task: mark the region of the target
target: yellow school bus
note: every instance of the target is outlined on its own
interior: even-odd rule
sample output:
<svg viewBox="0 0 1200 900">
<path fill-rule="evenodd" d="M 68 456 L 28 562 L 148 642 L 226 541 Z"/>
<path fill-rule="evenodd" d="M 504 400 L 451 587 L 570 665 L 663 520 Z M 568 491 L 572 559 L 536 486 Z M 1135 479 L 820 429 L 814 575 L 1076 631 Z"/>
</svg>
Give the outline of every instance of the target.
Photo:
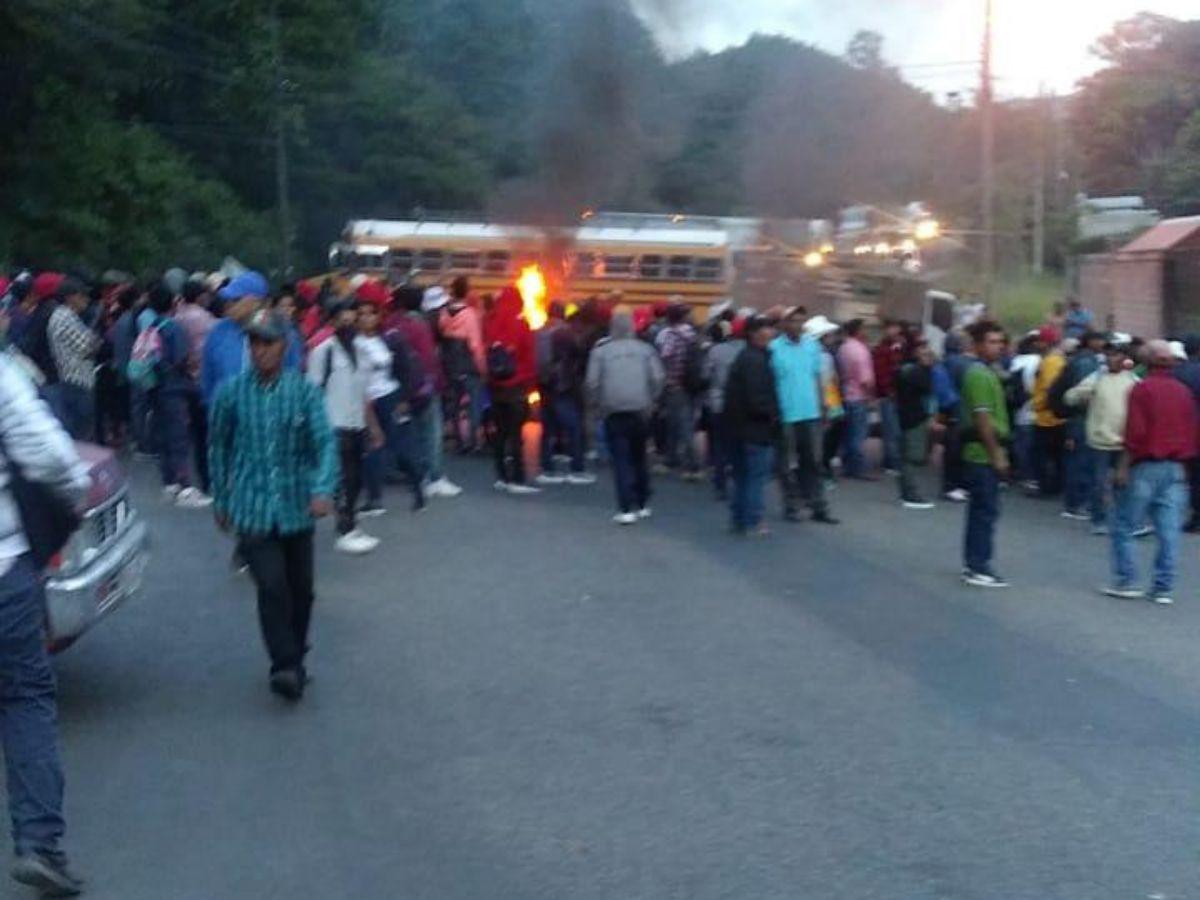
<svg viewBox="0 0 1200 900">
<path fill-rule="evenodd" d="M 548 286 L 548 299 L 577 303 L 589 297 L 620 294 L 623 302 L 634 304 L 651 303 L 678 296 L 697 308 L 712 306 L 729 297 L 734 276 L 729 235 L 716 220 L 693 220 L 678 216 L 602 214 L 573 229 L 544 229 L 531 226 L 449 221 L 354 220 L 348 223 L 339 241 L 330 248 L 330 265 L 335 274 L 347 278 L 360 273 L 423 286 L 446 285 L 457 276 L 468 276 L 476 293 L 490 293 L 515 284 L 526 267 L 538 266 Z"/>
</svg>

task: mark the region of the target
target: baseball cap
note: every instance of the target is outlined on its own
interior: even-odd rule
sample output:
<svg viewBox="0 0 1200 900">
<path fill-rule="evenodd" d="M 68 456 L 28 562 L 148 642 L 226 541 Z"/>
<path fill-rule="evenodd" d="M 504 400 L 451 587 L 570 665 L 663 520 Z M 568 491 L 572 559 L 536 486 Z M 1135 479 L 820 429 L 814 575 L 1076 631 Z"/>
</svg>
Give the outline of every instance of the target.
<svg viewBox="0 0 1200 900">
<path fill-rule="evenodd" d="M 226 301 L 233 301 L 248 297 L 254 297 L 265 298 L 269 293 L 269 286 L 264 276 L 254 271 L 247 271 L 236 276 L 224 287 L 218 293 L 219 298 Z"/>
<path fill-rule="evenodd" d="M 33 279 L 32 292 L 35 299 L 40 301 L 57 295 L 66 277 L 65 275 L 55 272 L 42 272 Z"/>
<path fill-rule="evenodd" d="M 284 340 L 287 334 L 287 322 L 282 314 L 270 309 L 261 309 L 256 311 L 244 327 L 245 332 L 252 338 L 271 342 Z"/>
<path fill-rule="evenodd" d="M 422 311 L 429 312 L 435 311 L 447 305 L 449 298 L 445 289 L 439 286 L 434 286 L 425 291 L 421 307 Z"/>
</svg>

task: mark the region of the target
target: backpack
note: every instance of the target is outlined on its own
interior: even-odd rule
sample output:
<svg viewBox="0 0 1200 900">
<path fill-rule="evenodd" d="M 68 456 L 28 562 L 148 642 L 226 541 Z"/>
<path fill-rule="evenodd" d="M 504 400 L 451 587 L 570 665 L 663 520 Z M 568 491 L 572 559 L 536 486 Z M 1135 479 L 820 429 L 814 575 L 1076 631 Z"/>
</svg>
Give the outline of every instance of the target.
<svg viewBox="0 0 1200 900">
<path fill-rule="evenodd" d="M 1047 407 L 1059 418 L 1069 418 L 1073 412 L 1072 408 L 1065 403 L 1065 394 L 1074 384 L 1075 379 L 1072 365 L 1068 363 L 1050 386 L 1047 392 Z"/>
<path fill-rule="evenodd" d="M 510 380 L 516 373 L 516 360 L 515 355 L 509 347 L 497 341 L 489 347 L 487 353 L 487 365 L 489 377 L 495 381 L 500 382 Z"/>
<path fill-rule="evenodd" d="M 162 363 L 164 354 L 164 345 L 161 334 L 162 323 L 156 322 L 140 333 L 134 342 L 126 372 L 129 382 L 134 386 L 143 390 L 151 390 L 159 384 L 159 368 Z"/>
<path fill-rule="evenodd" d="M 1024 407 L 1031 397 L 1026 387 L 1024 371 L 1015 370 L 1010 372 L 1005 382 L 1005 393 L 1007 405 L 1010 411 L 1014 413 Z"/>
<path fill-rule="evenodd" d="M 682 382 L 682 386 L 689 395 L 695 396 L 704 392 L 708 386 L 708 380 L 704 374 L 704 353 L 697 340 L 690 340 L 686 346 Z"/>
<path fill-rule="evenodd" d="M 435 395 L 435 382 L 431 375 L 426 372 L 419 358 L 399 331 L 391 331 L 385 337 L 385 341 L 392 354 L 392 375 L 399 382 L 404 399 L 411 411 L 420 412 L 427 407 Z"/>
</svg>

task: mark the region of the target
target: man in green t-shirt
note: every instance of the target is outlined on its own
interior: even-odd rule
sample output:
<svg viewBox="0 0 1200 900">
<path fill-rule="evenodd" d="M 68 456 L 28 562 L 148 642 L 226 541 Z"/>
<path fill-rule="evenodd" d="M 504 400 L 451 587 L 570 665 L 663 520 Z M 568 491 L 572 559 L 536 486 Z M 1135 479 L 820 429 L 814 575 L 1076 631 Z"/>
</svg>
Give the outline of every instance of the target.
<svg viewBox="0 0 1200 900">
<path fill-rule="evenodd" d="M 994 572 L 992 565 L 995 526 L 1000 514 L 999 499 L 1000 482 L 1010 474 L 1006 445 L 1010 436 L 1010 424 L 1005 394 L 1001 381 L 993 367 L 1003 351 L 1004 330 L 994 322 L 980 321 L 968 330 L 973 343 L 973 361 L 963 376 L 960 420 L 962 424 L 964 472 L 969 498 L 966 513 L 963 578 L 967 584 L 979 587 L 1007 587 L 1007 583 Z"/>
</svg>

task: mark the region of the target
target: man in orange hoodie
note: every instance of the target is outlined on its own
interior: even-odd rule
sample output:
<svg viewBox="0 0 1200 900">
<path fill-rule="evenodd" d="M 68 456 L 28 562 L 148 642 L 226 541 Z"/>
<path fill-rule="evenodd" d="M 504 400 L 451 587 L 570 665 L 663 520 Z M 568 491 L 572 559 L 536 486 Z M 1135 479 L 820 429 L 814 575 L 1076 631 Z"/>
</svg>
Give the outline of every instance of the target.
<svg viewBox="0 0 1200 900">
<path fill-rule="evenodd" d="M 450 401 L 449 413 L 454 416 L 455 432 L 462 453 L 472 453 L 476 450 L 482 415 L 482 377 L 486 371 L 486 355 L 483 340 L 481 319 L 478 312 L 469 302 L 470 285 L 466 276 L 458 276 L 452 283 L 450 289 L 451 301 L 441 312 L 438 319 L 438 331 L 441 342 L 442 362 L 447 382 Z M 463 435 L 458 415 L 465 398 L 468 408 L 467 435 Z"/>
<path fill-rule="evenodd" d="M 522 300 L 517 290 L 510 286 L 501 291 L 492 310 L 484 321 L 488 385 L 491 394 L 494 429 L 493 449 L 497 474 L 496 489 L 515 494 L 537 494 L 538 489 L 527 484 L 523 454 L 522 429 L 528 417 L 528 396 L 536 383 L 535 338 L 522 316 Z"/>
</svg>

